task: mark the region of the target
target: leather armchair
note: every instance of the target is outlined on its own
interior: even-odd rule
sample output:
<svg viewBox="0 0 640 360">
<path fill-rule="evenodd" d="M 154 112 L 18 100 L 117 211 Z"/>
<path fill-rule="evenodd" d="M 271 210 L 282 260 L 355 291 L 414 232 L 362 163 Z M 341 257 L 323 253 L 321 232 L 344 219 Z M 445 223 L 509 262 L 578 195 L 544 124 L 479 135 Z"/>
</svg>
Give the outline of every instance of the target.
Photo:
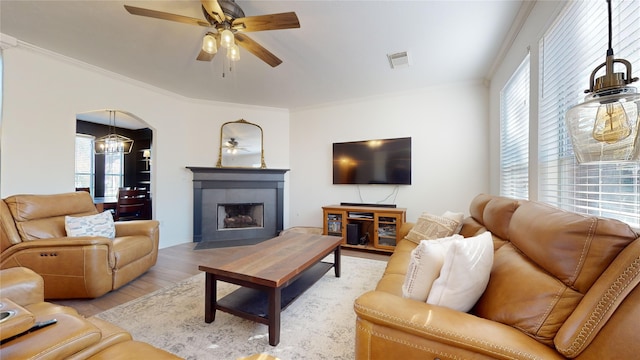
<svg viewBox="0 0 640 360">
<path fill-rule="evenodd" d="M 15 195 L 0 201 L 0 269 L 15 267 L 26 267 L 33 270 L 45 279 L 44 295 L 45 299 L 95 298 L 124 285 L 145 272 L 156 263 L 159 243 L 159 223 L 154 220 L 144 220 L 115 223 L 116 237 L 112 239 L 101 237 L 67 237 L 64 222 L 64 216 L 84 216 L 98 213 L 89 192 L 76 192 L 51 195 Z"/>
<path fill-rule="evenodd" d="M 355 301 L 356 323 L 356 359 L 592 359 L 633 359 L 640 353 L 640 285 L 640 235 L 638 231 L 619 221 L 575 214 L 532 201 L 517 200 L 481 194 L 471 202 L 469 217 L 465 219 L 461 234 L 470 237 L 488 230 L 492 233 L 494 244 L 494 261 L 488 286 L 472 310 L 466 313 L 401 297 L 402 286 L 412 250 L 417 244 L 404 239 L 399 242 L 376 289 L 361 296 Z"/>
<path fill-rule="evenodd" d="M 44 302 L 44 282 L 41 276 L 29 269 L 21 267 L 0 270 L 0 302 L 2 310 L 11 310 L 15 312 L 13 316 L 0 323 L 0 334 L 2 341 L 0 345 L 0 352 L 2 359 L 67 359 L 71 360 L 90 359 L 179 359 L 181 358 L 145 343 L 134 341 L 128 332 L 110 323 L 94 317 L 86 319 L 81 316 L 72 308 Z M 57 321 L 53 324 L 31 332 L 24 332 L 37 322 L 47 321 L 53 319 Z"/>
</svg>

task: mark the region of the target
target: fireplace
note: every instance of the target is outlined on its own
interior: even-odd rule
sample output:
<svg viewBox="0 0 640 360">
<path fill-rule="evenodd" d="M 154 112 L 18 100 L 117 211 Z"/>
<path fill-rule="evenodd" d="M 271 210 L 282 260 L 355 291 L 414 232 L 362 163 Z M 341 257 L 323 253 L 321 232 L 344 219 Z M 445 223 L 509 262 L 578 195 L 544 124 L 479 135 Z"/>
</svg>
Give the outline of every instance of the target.
<svg viewBox="0 0 640 360">
<path fill-rule="evenodd" d="M 287 170 L 273 169 L 210 168 L 188 167 L 193 173 L 193 217 L 193 242 L 216 241 L 244 241 L 254 239 L 267 239 L 275 236 L 283 229 L 283 205 L 284 175 Z"/>
</svg>

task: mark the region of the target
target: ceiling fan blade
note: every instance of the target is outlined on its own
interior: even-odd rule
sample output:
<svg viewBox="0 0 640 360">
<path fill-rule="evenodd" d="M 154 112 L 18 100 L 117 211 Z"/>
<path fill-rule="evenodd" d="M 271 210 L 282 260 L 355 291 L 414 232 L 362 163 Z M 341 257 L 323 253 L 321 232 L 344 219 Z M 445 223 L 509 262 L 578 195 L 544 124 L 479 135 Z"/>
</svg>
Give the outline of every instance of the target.
<svg viewBox="0 0 640 360">
<path fill-rule="evenodd" d="M 217 53 L 211 54 L 201 49 L 199 55 L 197 56 L 197 60 L 200 61 L 211 61 L 214 57 L 216 54 Z"/>
<path fill-rule="evenodd" d="M 225 20 L 225 15 L 217 0 L 201 0 L 202 5 L 210 16 L 218 23 L 223 23 Z"/>
<path fill-rule="evenodd" d="M 210 27 L 210 24 L 204 20 L 175 14 L 142 8 L 126 5 L 124 5 L 125 8 L 130 14 L 148 17 L 172 21 L 194 25 L 197 25 L 205 27 Z"/>
<path fill-rule="evenodd" d="M 235 36 L 236 42 L 241 46 L 274 68 L 283 62 L 280 59 L 256 42 L 244 34 L 236 33 Z"/>
<path fill-rule="evenodd" d="M 235 19 L 232 24 L 232 28 L 238 31 L 249 32 L 286 29 L 295 28 L 300 28 L 300 24 L 295 12 L 289 12 L 283 13 L 257 16 L 253 16 Z"/>
</svg>

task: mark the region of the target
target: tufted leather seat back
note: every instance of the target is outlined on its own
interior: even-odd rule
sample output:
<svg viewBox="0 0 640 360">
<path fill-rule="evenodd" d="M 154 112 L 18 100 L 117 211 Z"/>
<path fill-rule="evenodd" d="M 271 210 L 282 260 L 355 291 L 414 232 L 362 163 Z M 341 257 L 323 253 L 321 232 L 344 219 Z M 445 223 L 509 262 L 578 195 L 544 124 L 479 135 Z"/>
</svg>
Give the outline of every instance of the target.
<svg viewBox="0 0 640 360">
<path fill-rule="evenodd" d="M 82 192 L 48 195 L 16 195 L 8 197 L 4 200 L 15 223 L 15 225 L 22 241 L 41 239 L 64 237 L 66 236 L 64 217 L 68 215 L 71 216 L 80 216 L 97 214 L 97 210 L 89 193 L 81 191 Z"/>
<path fill-rule="evenodd" d="M 493 234 L 496 247 L 491 277 L 486 290 L 473 310 L 476 315 L 515 327 L 548 346 L 555 347 L 565 356 L 576 357 L 596 335 L 577 337 L 576 333 L 585 327 L 593 333 L 594 328 L 592 318 L 600 300 L 589 299 L 589 291 L 598 280 L 598 293 L 602 295 L 602 288 L 619 286 L 621 270 L 607 277 L 601 275 L 616 261 L 621 263 L 621 268 L 632 266 L 633 262 L 639 260 L 640 246 L 639 233 L 621 221 L 585 216 L 565 211 L 537 202 L 510 199 L 479 194 L 472 202 L 470 209 L 471 217 Z M 630 275 L 623 280 L 629 293 L 640 279 L 636 268 L 636 276 Z M 624 298 L 609 301 L 606 306 L 615 308 Z M 555 338 L 562 328 L 561 338 Z M 625 256 L 619 256 L 626 247 Z"/>
</svg>

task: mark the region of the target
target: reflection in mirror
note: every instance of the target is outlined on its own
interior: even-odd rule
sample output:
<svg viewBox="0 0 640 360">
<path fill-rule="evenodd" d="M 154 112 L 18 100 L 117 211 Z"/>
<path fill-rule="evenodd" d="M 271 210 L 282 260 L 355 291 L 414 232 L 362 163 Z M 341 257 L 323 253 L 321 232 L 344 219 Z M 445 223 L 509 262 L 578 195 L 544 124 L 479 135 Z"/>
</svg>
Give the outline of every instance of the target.
<svg viewBox="0 0 640 360">
<path fill-rule="evenodd" d="M 220 146 L 217 167 L 266 168 L 264 157 L 262 127 L 242 119 L 240 120 L 224 123 L 221 128 L 220 135 Z"/>
</svg>

